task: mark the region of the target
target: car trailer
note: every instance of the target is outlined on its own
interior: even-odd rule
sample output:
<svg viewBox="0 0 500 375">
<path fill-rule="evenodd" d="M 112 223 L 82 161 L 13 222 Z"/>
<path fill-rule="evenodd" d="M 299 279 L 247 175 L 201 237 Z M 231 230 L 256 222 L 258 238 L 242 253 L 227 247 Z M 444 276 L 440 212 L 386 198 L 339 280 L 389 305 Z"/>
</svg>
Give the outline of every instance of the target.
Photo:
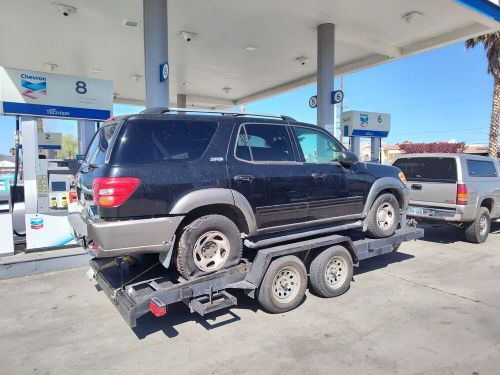
<svg viewBox="0 0 500 375">
<path fill-rule="evenodd" d="M 243 259 L 238 265 L 190 280 L 183 279 L 175 270 L 166 270 L 158 261 L 158 256 L 154 254 L 141 258 L 134 264 L 135 259 L 113 258 L 92 259 L 90 262 L 89 277 L 95 279 L 100 287 L 112 302 L 128 324 L 134 328 L 137 324 L 137 319 L 150 312 L 158 317 L 166 314 L 169 305 L 182 301 L 189 306 L 191 311 L 204 315 L 211 312 L 237 305 L 237 299 L 227 291 L 231 289 L 241 289 L 247 295 L 258 300 L 265 310 L 274 313 L 289 311 L 298 306 L 303 300 L 308 280 L 316 293 L 325 297 L 337 296 L 348 290 L 352 278 L 353 266 L 358 266 L 360 261 L 397 250 L 401 243 L 423 237 L 424 229 L 405 226 L 390 237 L 381 239 L 366 239 L 360 231 L 353 231 L 296 241 L 262 249 L 246 251 L 254 255 L 253 259 Z"/>
</svg>

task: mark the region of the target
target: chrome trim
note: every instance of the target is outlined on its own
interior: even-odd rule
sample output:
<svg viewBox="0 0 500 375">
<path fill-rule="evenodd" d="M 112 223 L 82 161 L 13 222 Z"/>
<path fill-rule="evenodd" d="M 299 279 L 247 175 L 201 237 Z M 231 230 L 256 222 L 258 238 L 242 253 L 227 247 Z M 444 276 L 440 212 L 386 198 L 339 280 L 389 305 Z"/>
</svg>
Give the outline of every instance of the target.
<svg viewBox="0 0 500 375">
<path fill-rule="evenodd" d="M 352 215 L 348 215 L 335 217 L 302 222 L 271 227 L 262 228 L 257 230 L 257 234 L 265 234 L 275 232 L 279 232 L 287 230 L 290 230 L 303 227 L 304 228 L 311 226 L 322 224 L 331 223 L 339 221 L 344 221 L 355 220 L 364 218 L 363 214 L 354 214 Z"/>
</svg>

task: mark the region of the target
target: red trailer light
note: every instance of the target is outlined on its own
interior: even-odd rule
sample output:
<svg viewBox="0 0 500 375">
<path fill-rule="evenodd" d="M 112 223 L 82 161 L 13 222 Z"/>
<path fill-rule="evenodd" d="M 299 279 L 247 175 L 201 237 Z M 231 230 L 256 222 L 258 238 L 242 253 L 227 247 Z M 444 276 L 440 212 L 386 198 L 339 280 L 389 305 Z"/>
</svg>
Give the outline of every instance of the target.
<svg viewBox="0 0 500 375">
<path fill-rule="evenodd" d="M 458 184 L 457 187 L 456 204 L 459 205 L 467 205 L 468 203 L 468 192 L 466 184 Z"/>
<path fill-rule="evenodd" d="M 166 315 L 167 310 L 167 306 L 162 303 L 156 298 L 152 298 L 149 302 L 149 309 L 156 317 L 160 317 Z"/>
</svg>

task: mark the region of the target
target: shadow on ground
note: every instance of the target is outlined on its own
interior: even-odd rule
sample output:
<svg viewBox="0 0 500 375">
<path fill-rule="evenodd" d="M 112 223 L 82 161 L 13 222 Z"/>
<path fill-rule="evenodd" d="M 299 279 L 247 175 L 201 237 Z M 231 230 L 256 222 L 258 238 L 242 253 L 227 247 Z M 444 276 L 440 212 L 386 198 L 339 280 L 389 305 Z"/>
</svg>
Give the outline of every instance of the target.
<svg viewBox="0 0 500 375">
<path fill-rule="evenodd" d="M 207 330 L 215 329 L 241 320 L 241 317 L 233 310 L 226 309 L 208 314 L 203 317 L 195 313 L 191 313 L 188 306 L 182 303 L 177 303 L 169 306 L 166 316 L 162 318 L 157 318 L 149 313 L 138 319 L 137 324 L 133 331 L 140 340 L 161 330 L 167 337 L 172 338 L 178 336 L 179 332 L 175 327 L 187 322 L 194 322 L 200 325 Z M 464 242 L 465 238 L 462 230 L 451 226 L 442 225 L 444 226 L 421 225 L 425 230 L 425 237 L 418 241 L 421 241 L 448 244 L 458 242 Z M 361 261 L 359 267 L 355 268 L 354 272 L 354 276 L 360 275 L 368 272 L 381 269 L 393 264 L 407 261 L 415 257 L 414 256 L 403 252 L 394 252 Z M 261 308 L 257 301 L 247 296 L 241 290 L 230 290 L 231 294 L 237 297 L 238 303 L 238 310 L 249 310 L 255 313 Z M 491 232 L 493 236 L 500 234 L 500 223 L 492 223 Z"/>
<path fill-rule="evenodd" d="M 385 254 L 372 258 L 367 259 L 360 261 L 359 267 L 354 269 L 354 276 L 363 274 L 364 273 L 384 268 L 391 264 L 398 263 L 414 258 L 414 256 L 403 252 L 393 252 Z"/>
<path fill-rule="evenodd" d="M 450 225 L 440 225 L 422 224 L 418 226 L 425 230 L 425 236 L 419 240 L 421 241 L 432 242 L 436 243 L 449 244 L 459 242 L 467 242 L 465 238 L 464 230 L 460 228 Z M 491 223 L 490 235 L 500 234 L 500 223 Z"/>
<path fill-rule="evenodd" d="M 179 332 L 175 327 L 187 322 L 194 322 L 200 325 L 207 330 L 215 329 L 241 320 L 241 317 L 233 310 L 225 309 L 201 316 L 196 313 L 191 313 L 188 306 L 180 302 L 168 307 L 167 314 L 161 318 L 157 318 L 149 313 L 145 315 L 137 320 L 137 325 L 133 330 L 138 339 L 142 339 L 161 330 L 167 337 L 172 338 L 178 336 Z M 387 267 L 388 265 L 405 261 L 414 258 L 414 256 L 401 252 L 394 252 L 379 256 L 374 258 L 361 261 L 359 267 L 355 268 L 354 272 L 354 276 Z M 230 289 L 230 293 L 236 297 L 238 302 L 238 310 L 249 310 L 255 313 L 261 309 L 260 305 L 257 300 L 249 297 L 240 290 L 236 290 Z M 307 299 L 307 295 L 301 303 L 305 303 Z M 310 290 L 309 290 L 313 296 L 318 296 Z"/>
</svg>

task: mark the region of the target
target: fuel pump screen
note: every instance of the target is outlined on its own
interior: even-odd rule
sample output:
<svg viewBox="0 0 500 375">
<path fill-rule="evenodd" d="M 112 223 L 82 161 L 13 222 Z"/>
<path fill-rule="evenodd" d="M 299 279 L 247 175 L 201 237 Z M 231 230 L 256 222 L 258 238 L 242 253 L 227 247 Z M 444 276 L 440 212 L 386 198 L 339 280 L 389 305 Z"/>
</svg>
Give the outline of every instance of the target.
<svg viewBox="0 0 500 375">
<path fill-rule="evenodd" d="M 66 182 L 62 181 L 59 181 L 55 182 L 51 182 L 51 191 L 54 192 L 63 192 L 67 191 Z"/>
</svg>

